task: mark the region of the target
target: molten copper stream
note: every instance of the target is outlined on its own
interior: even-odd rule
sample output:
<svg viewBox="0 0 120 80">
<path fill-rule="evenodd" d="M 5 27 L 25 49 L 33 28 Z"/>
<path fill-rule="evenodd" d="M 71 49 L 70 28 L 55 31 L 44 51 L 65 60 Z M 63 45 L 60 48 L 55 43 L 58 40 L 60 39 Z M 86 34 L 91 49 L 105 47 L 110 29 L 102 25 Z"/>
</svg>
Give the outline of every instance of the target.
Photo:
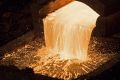
<svg viewBox="0 0 120 80">
<path fill-rule="evenodd" d="M 93 10 L 88 6 L 85 4 L 81 2 L 75 1 L 72 2 L 62 8 L 59 9 L 52 13 L 48 14 L 48 15 L 44 20 L 44 31 L 46 47 L 48 49 L 54 53 L 55 53 L 59 54 L 61 59 L 80 59 L 78 60 L 83 61 L 87 60 L 87 55 L 88 45 L 90 40 L 91 34 L 92 31 L 95 26 L 96 22 L 96 18 L 97 19 L 99 15 Z"/>
</svg>

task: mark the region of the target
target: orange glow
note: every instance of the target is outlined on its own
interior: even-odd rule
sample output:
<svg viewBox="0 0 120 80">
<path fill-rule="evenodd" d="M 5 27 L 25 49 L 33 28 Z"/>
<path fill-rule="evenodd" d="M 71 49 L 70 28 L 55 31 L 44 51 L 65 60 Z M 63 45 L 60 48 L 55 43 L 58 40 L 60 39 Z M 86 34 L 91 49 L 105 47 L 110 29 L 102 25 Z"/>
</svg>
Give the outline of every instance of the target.
<svg viewBox="0 0 120 80">
<path fill-rule="evenodd" d="M 76 1 L 74 1 L 54 12 L 49 14 L 43 21 L 44 21 L 44 29 L 45 39 L 46 47 L 50 49 L 53 52 L 59 54 L 61 59 L 78 59 L 82 61 L 85 61 L 87 58 L 87 54 L 88 46 L 91 34 L 92 31 L 95 26 L 96 20 L 97 19 L 99 15 L 93 10 L 90 7 L 83 3 Z"/>
</svg>

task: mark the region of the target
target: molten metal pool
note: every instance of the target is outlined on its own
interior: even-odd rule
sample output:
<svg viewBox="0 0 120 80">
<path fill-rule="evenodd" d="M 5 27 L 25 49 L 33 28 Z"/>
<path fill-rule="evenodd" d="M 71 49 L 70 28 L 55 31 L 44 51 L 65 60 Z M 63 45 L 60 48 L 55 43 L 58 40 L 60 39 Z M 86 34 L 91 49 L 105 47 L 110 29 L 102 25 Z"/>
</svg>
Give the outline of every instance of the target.
<svg viewBox="0 0 120 80">
<path fill-rule="evenodd" d="M 35 73 L 41 75 L 45 75 L 54 78 L 68 80 L 79 78 L 80 78 L 83 76 L 84 76 L 83 79 L 79 79 L 82 80 L 88 78 L 91 76 L 97 75 L 97 74 L 106 69 L 107 69 L 117 61 L 120 59 L 120 55 L 118 54 L 120 51 L 118 53 L 119 47 L 119 43 L 120 41 L 112 40 L 111 39 L 93 38 L 90 42 L 89 48 L 88 50 L 88 54 L 87 56 L 89 57 L 86 61 L 82 62 L 78 59 L 67 59 L 69 60 L 61 59 L 59 55 L 60 54 L 53 54 L 53 52 L 47 51 L 46 47 L 44 45 L 43 47 L 44 41 L 44 40 L 40 38 L 39 40 L 39 38 L 35 40 L 30 42 L 24 46 L 15 50 L 10 53 L 6 53 L 0 62 L 0 65 L 13 65 L 19 68 L 19 69 L 23 69 L 27 67 L 29 67 L 33 69 Z M 103 46 L 104 45 L 106 46 Z"/>
</svg>

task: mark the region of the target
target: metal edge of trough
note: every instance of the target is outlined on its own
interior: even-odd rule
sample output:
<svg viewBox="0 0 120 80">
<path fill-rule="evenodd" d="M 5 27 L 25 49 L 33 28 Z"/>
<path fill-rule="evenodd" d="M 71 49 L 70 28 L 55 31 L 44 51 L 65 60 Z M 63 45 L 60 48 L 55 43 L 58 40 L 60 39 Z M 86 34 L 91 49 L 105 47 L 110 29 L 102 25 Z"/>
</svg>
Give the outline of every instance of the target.
<svg viewBox="0 0 120 80">
<path fill-rule="evenodd" d="M 15 39 L 0 47 L 0 52 L 3 53 L 9 52 L 13 50 L 17 47 L 18 47 L 23 44 L 25 44 L 31 41 L 34 37 L 34 31 L 32 30 L 19 37 Z"/>
<path fill-rule="evenodd" d="M 81 76 L 80 76 L 74 80 L 78 80 L 81 79 L 79 80 L 89 79 L 96 76 L 100 74 L 106 70 L 110 69 L 112 67 L 117 63 L 120 62 L 120 53 L 118 56 L 116 53 L 116 55 L 105 63 L 100 66 L 95 70 L 85 75 Z"/>
</svg>

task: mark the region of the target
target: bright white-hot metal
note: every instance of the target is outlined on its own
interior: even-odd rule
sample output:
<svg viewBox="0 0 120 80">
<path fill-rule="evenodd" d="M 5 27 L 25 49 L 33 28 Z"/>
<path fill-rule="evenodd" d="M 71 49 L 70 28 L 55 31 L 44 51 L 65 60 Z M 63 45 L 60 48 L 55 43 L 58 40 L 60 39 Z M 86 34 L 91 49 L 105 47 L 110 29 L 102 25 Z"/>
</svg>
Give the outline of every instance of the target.
<svg viewBox="0 0 120 80">
<path fill-rule="evenodd" d="M 99 15 L 93 10 L 88 6 L 82 2 L 74 1 L 52 13 L 48 14 L 48 16 L 43 20 L 44 24 L 44 29 L 45 41 L 46 47 L 52 51 L 54 53 L 55 53 L 59 54 L 61 59 L 66 59 L 64 60 L 71 59 L 79 59 L 81 61 L 86 61 L 87 59 L 87 54 L 88 46 L 92 31 L 95 26 L 96 22 L 97 19 Z"/>
</svg>

